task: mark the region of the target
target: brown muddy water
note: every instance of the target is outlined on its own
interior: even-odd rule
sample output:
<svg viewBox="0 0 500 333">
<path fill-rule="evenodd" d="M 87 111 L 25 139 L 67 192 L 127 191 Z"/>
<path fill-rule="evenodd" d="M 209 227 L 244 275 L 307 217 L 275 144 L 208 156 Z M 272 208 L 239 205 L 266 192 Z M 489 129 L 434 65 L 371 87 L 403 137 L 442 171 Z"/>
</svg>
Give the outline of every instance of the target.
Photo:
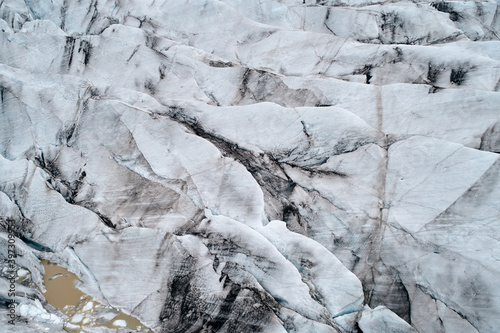
<svg viewBox="0 0 500 333">
<path fill-rule="evenodd" d="M 40 260 L 45 270 L 45 274 L 43 274 L 44 284 L 47 291 L 43 294 L 46 299 L 50 304 L 59 309 L 69 317 L 69 321 L 65 325 L 65 330 L 69 332 L 87 332 L 90 327 L 105 327 L 113 329 L 117 332 L 119 328 L 126 328 L 135 332 L 153 332 L 135 318 L 120 311 L 110 306 L 106 306 L 96 301 L 75 287 L 75 282 L 79 280 L 76 275 L 61 267 L 54 263 L 44 260 Z"/>
</svg>

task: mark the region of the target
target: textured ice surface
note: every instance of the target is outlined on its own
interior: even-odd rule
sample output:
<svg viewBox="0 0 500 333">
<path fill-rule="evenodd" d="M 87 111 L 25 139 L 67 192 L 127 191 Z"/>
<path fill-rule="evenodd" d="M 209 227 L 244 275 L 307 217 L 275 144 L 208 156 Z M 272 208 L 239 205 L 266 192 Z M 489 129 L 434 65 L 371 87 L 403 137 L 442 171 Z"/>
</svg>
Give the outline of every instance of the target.
<svg viewBox="0 0 500 333">
<path fill-rule="evenodd" d="M 55 1 L 8 0 L 0 4 L 0 305 L 9 301 L 8 224 L 15 236 L 16 272 L 30 271 L 16 286 L 16 327 L 8 326 L 8 308 L 1 306 L 0 332 L 55 332 L 76 327 L 71 320 L 84 324 L 85 318 L 67 317 L 44 301 L 40 259 L 49 259 L 79 276 L 78 287 L 97 302 L 132 315 L 156 332 L 494 332 L 500 325 L 500 242 L 500 161 L 500 12 L 498 1 L 426 1 L 416 2 L 373 0 L 264 0 Z M 88 332 L 103 332 L 109 329 L 87 325 Z M 102 320 L 111 321 L 113 313 L 101 313 Z"/>
</svg>

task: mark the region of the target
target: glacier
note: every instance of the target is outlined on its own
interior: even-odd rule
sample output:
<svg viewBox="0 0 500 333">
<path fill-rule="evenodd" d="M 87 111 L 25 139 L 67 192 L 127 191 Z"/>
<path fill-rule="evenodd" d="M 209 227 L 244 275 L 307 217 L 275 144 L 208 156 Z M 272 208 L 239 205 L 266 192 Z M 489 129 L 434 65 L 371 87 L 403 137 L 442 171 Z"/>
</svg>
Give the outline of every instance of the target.
<svg viewBox="0 0 500 333">
<path fill-rule="evenodd" d="M 331 0 L 51 0 L 1 0 L 0 13 L 0 332 L 329 332 L 377 333 L 398 332 L 489 333 L 500 328 L 500 123 L 500 4 L 499 0 L 465 1 Z M 75 286 L 105 308 L 87 325 L 46 301 L 43 259 L 67 268 L 79 278 Z M 118 310 L 139 320 L 143 328 L 132 329 L 123 318 L 114 317 Z M 9 280 L 12 270 L 17 274 L 15 284 Z M 12 247 L 18 256 L 9 262 Z"/>
</svg>

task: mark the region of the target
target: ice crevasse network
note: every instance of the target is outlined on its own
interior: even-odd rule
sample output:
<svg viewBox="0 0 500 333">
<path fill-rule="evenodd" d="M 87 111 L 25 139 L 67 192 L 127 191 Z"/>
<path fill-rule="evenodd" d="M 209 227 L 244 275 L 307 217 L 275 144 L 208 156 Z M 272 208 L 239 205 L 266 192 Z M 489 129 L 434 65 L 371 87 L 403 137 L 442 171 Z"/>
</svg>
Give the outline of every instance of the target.
<svg viewBox="0 0 500 333">
<path fill-rule="evenodd" d="M 42 258 L 66 268 L 78 277 L 77 287 L 111 313 L 116 309 L 139 320 L 143 329 L 164 332 L 493 332 L 500 326 L 500 246 L 497 235 L 500 228 L 500 41 L 500 10 L 496 1 L 310 1 L 274 0 L 38 1 L 0 0 L 0 274 L 0 332 L 61 332 L 72 329 L 94 332 L 139 331 L 119 318 L 113 328 L 93 321 L 73 323 L 68 315 L 45 300 Z M 16 296 L 9 296 L 9 239 L 15 239 Z M 10 300 L 15 303 L 15 326 L 9 323 Z"/>
</svg>

